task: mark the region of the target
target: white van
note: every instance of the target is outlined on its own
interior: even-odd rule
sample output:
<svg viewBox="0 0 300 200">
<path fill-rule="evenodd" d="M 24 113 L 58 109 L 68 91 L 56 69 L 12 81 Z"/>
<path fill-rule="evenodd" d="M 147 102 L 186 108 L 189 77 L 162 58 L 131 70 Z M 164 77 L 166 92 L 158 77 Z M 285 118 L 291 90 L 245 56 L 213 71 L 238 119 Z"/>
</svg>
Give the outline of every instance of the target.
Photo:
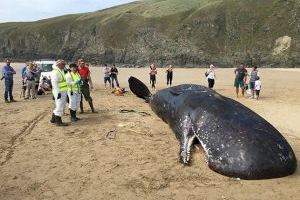
<svg viewBox="0 0 300 200">
<path fill-rule="evenodd" d="M 50 74 L 53 69 L 53 64 L 54 66 L 56 62 L 53 60 L 40 60 L 38 61 L 34 61 L 35 65 L 36 63 L 39 68 L 40 68 L 41 72 L 40 80 L 44 78 L 45 76 L 48 79 L 50 79 Z"/>
</svg>

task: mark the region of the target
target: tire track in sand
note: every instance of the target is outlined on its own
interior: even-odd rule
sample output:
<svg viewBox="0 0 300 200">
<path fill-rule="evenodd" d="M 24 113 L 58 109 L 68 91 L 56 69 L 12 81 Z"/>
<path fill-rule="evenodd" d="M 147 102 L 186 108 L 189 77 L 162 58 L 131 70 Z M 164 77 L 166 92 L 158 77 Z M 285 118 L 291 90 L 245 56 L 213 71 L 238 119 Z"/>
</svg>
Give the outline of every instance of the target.
<svg viewBox="0 0 300 200">
<path fill-rule="evenodd" d="M 49 112 L 46 110 L 45 110 L 39 114 L 27 125 L 23 127 L 23 128 L 17 135 L 13 136 L 10 142 L 10 146 L 5 149 L 1 154 L 0 159 L 0 166 L 2 166 L 12 158 L 15 149 L 18 145 L 17 141 L 19 141 L 25 137 L 30 134 L 35 127 L 37 123 L 41 121 Z"/>
</svg>

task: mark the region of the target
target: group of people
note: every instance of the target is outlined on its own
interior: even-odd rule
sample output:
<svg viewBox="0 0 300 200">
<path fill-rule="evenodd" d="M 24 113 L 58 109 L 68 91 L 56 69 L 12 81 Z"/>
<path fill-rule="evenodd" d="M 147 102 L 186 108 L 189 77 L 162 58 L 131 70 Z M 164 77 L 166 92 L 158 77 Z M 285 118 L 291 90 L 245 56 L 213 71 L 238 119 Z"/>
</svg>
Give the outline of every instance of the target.
<svg viewBox="0 0 300 200">
<path fill-rule="evenodd" d="M 109 88 L 115 88 L 115 83 L 118 89 L 119 88 L 118 75 L 118 70 L 114 63 L 111 68 L 106 64 L 104 64 L 103 75 L 104 73 L 104 83 L 105 89 L 107 88 L 107 84 L 109 84 Z M 150 84 L 153 90 L 154 89 L 156 88 L 157 65 L 155 64 L 151 64 L 150 67 L 150 73 L 149 71 L 150 79 Z M 167 76 L 167 86 L 171 86 L 172 85 L 173 75 L 173 66 L 171 65 L 170 64 L 167 68 L 166 72 Z"/>
<path fill-rule="evenodd" d="M 150 74 L 149 72 L 150 78 L 150 84 L 153 90 L 154 89 L 156 88 L 155 84 L 156 86 L 156 81 L 157 69 L 157 65 L 155 64 L 151 64 L 150 67 Z M 169 65 L 166 70 L 167 78 L 167 86 L 172 86 L 173 74 L 173 66 L 171 65 Z"/>
<path fill-rule="evenodd" d="M 69 103 L 70 117 L 72 122 L 77 122 L 79 119 L 75 113 L 80 109 L 81 114 L 83 111 L 83 96 L 89 104 L 92 112 L 96 112 L 93 104 L 93 100 L 90 94 L 90 89 L 93 89 L 93 85 L 91 77 L 91 73 L 88 64 L 85 63 L 83 59 L 79 59 L 77 63 L 73 63 L 69 65 L 69 69 L 66 69 L 66 64 L 64 60 L 61 59 L 56 61 L 56 63 L 50 76 L 50 80 L 42 79 L 39 84 L 39 88 L 44 89 L 42 85 L 48 84 L 48 87 L 52 88 L 52 92 L 55 103 L 55 109 L 52 114 L 51 123 L 54 123 L 58 126 L 65 126 L 66 124 L 62 122 L 61 117 L 63 115 L 65 106 L 67 102 Z M 240 89 L 243 97 L 248 86 L 251 91 L 251 98 L 259 99 L 261 87 L 260 75 L 257 66 L 253 66 L 252 70 L 249 74 L 244 64 L 243 63 L 234 70 L 235 76 L 234 86 L 236 89 L 236 95 L 239 96 L 239 88 Z M 34 63 L 28 62 L 25 68 L 22 69 L 22 74 L 23 90 L 23 99 L 36 98 L 36 90 L 40 77 L 40 70 Z M 2 70 L 3 76 L 1 80 L 5 79 L 5 88 L 4 99 L 6 103 L 15 102 L 12 92 L 13 88 L 13 75 L 17 73 L 11 65 L 11 59 L 8 58 L 5 65 Z M 118 70 L 114 63 L 111 68 L 105 63 L 104 72 L 104 83 L 106 89 L 108 81 L 110 88 L 114 88 L 115 84 L 119 89 L 118 74 Z M 214 87 L 216 76 L 214 65 L 210 65 L 209 69 L 205 73 L 208 83 L 208 87 L 212 89 Z M 157 70 L 156 64 L 152 64 L 150 67 L 150 83 L 153 89 L 155 89 Z M 173 66 L 169 65 L 166 70 L 167 78 L 167 86 L 171 86 L 173 78 Z M 250 77 L 249 81 L 247 83 L 247 77 Z"/>
<path fill-rule="evenodd" d="M 241 63 L 234 71 L 235 77 L 234 82 L 234 86 L 236 89 L 236 96 L 239 97 L 239 89 L 241 89 L 241 92 L 242 96 L 245 96 L 245 92 L 248 88 L 250 91 L 250 96 L 249 98 L 255 99 L 259 99 L 261 87 L 260 74 L 255 64 L 252 68 L 252 70 L 249 74 L 244 63 Z M 215 66 L 211 64 L 209 68 L 205 73 L 208 83 L 208 87 L 212 89 L 214 86 L 216 77 L 216 73 L 214 67 Z M 247 83 L 247 81 L 248 76 L 249 77 L 249 81 Z"/>
<path fill-rule="evenodd" d="M 89 67 L 85 63 L 83 59 L 79 59 L 77 64 L 73 63 L 69 65 L 69 69 L 65 68 L 66 64 L 64 60 L 61 59 L 56 61 L 50 76 L 51 83 L 47 83 L 52 87 L 53 100 L 55 101 L 55 107 L 50 122 L 55 124 L 58 126 L 66 126 L 67 124 L 62 122 L 61 118 L 64 113 L 64 110 L 67 102 L 69 103 L 70 117 L 72 122 L 78 121 L 79 119 L 76 115 L 77 110 L 80 109 L 80 112 L 83 113 L 83 96 L 89 104 L 92 112 L 96 113 L 93 104 L 93 100 L 90 94 L 90 91 L 93 87 Z M 40 71 L 37 66 L 30 62 L 28 62 L 25 68 L 22 69 L 22 79 L 23 85 L 22 89 L 25 89 L 24 94 L 24 99 L 36 98 L 36 93 L 37 83 L 40 77 Z M 6 61 L 6 65 L 2 69 L 2 75 L 1 82 L 4 78 L 5 86 L 4 99 L 6 103 L 15 102 L 13 95 L 13 77 L 16 73 L 15 69 L 11 65 L 11 59 L 7 58 Z M 45 79 L 42 79 L 39 84 L 40 86 L 46 84 L 45 82 L 49 82 Z"/>
<path fill-rule="evenodd" d="M 62 122 L 61 118 L 64 113 L 65 106 L 68 100 L 69 105 L 70 117 L 71 121 L 74 122 L 80 120 L 77 116 L 77 112 L 80 107 L 80 113 L 83 113 L 83 96 L 89 104 L 92 112 L 96 114 L 93 104 L 93 100 L 90 94 L 90 89 L 92 89 L 93 85 L 91 77 L 91 73 L 89 67 L 85 63 L 83 59 L 79 59 L 77 63 L 73 63 L 69 65 L 69 70 L 65 70 L 65 66 L 66 64 L 64 60 L 58 59 L 50 75 L 51 79 L 53 98 L 55 102 L 55 108 L 52 115 L 50 122 L 55 124 L 58 126 L 67 126 L 68 124 Z"/>
<path fill-rule="evenodd" d="M 118 88 L 121 86 L 119 86 L 118 77 L 118 70 L 115 64 L 113 64 L 111 68 L 106 64 L 104 64 L 104 72 L 103 70 L 104 75 L 104 79 L 105 89 L 107 88 L 107 81 L 109 84 L 109 88 L 112 89 L 110 88 L 115 88 L 115 83 Z"/>
<path fill-rule="evenodd" d="M 30 98 L 35 99 L 36 97 L 39 85 L 40 75 L 41 77 L 41 71 L 38 66 L 34 63 L 30 62 L 27 62 L 25 67 L 21 69 L 22 79 L 22 96 L 24 99 L 28 99 Z"/>
<path fill-rule="evenodd" d="M 255 64 L 252 68 L 252 70 L 249 74 L 246 68 L 246 65 L 242 63 L 241 65 L 234 70 L 235 76 L 234 86 L 236 89 L 236 96 L 239 97 L 239 88 L 241 88 L 242 97 L 243 96 L 245 96 L 245 90 L 249 89 L 251 92 L 249 99 L 250 98 L 259 100 L 260 93 L 261 87 L 260 74 L 258 70 L 256 65 Z M 247 77 L 251 77 L 250 78 L 247 84 Z"/>
</svg>

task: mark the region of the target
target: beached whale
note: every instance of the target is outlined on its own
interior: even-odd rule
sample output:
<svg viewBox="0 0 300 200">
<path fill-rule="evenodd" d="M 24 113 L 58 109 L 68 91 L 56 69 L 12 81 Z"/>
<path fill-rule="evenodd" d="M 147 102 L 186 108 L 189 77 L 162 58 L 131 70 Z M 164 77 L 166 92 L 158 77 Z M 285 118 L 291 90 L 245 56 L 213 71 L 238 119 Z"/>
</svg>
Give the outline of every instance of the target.
<svg viewBox="0 0 300 200">
<path fill-rule="evenodd" d="M 212 90 L 200 85 L 185 84 L 161 90 L 152 95 L 146 85 L 134 77 L 129 77 L 129 84 L 131 91 L 137 96 L 146 100 L 157 115 L 171 127 L 180 143 L 180 161 L 185 164 L 189 164 L 191 160 L 190 154 L 193 143 L 198 140 L 202 146 L 206 154 L 208 165 L 211 169 L 221 174 L 226 176 L 244 179 L 265 179 L 283 177 L 294 173 L 297 167 L 297 163 L 295 155 L 291 147 L 283 136 L 273 126 L 260 116 L 248 108 L 236 101 L 225 97 Z"/>
</svg>

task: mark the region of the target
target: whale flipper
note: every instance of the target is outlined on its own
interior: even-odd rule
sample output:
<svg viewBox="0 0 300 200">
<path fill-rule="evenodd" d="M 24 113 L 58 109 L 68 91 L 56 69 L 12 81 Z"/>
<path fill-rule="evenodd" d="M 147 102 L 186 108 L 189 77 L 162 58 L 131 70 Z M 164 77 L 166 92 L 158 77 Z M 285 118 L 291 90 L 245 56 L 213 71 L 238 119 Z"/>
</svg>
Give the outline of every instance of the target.
<svg viewBox="0 0 300 200">
<path fill-rule="evenodd" d="M 129 83 L 130 90 L 138 97 L 146 100 L 147 102 L 149 99 L 152 95 L 147 86 L 142 82 L 136 78 L 131 76 L 128 81 Z"/>
</svg>

